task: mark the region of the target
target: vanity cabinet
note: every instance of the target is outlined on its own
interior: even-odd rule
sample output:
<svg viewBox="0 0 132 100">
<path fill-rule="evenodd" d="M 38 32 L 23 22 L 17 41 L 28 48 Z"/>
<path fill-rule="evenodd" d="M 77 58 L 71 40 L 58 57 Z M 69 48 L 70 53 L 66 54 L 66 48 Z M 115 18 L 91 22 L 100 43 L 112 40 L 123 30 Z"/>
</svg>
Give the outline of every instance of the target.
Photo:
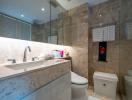
<svg viewBox="0 0 132 100">
<path fill-rule="evenodd" d="M 0 100 L 71 100 L 71 76 L 70 74 L 71 62 L 66 60 L 61 61 L 56 63 L 56 60 L 51 60 L 46 62 L 42 63 L 44 64 L 34 66 L 30 65 L 31 66 L 24 65 L 19 69 L 15 69 L 10 67 L 5 66 L 1 66 L 0 83 L 0 92 L 1 90 L 0 96 Z M 24 70 L 24 66 L 29 67 L 27 70 Z M 18 66 L 14 68 L 21 67 L 19 66 Z M 4 72 L 2 71 L 5 70 Z M 34 64 L 33 62 L 32 64 Z M 20 65 L 19 63 L 18 65 Z"/>
<path fill-rule="evenodd" d="M 28 96 L 23 99 L 24 100 L 71 100 L 71 84 L 70 73 L 66 74 L 55 80 L 46 85 L 35 91 L 35 92 Z"/>
</svg>

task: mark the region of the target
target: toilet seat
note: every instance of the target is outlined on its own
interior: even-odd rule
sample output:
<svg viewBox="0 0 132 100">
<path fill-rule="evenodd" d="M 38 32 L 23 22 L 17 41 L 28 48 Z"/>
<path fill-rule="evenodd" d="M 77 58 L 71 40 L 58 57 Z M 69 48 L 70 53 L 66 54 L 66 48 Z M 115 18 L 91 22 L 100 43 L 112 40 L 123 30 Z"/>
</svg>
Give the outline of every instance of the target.
<svg viewBox="0 0 132 100">
<path fill-rule="evenodd" d="M 76 74 L 77 73 L 71 72 L 71 80 L 72 84 L 80 85 L 84 85 L 88 84 L 88 80 L 85 78 L 81 76 Z"/>
</svg>

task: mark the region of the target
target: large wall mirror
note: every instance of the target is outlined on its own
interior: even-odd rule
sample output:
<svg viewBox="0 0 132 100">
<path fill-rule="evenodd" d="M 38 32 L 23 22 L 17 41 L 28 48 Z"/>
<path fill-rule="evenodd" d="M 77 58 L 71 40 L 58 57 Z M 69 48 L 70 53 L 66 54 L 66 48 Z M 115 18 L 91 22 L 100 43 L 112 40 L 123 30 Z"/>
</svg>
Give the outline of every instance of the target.
<svg viewBox="0 0 132 100">
<path fill-rule="evenodd" d="M 63 23 L 63 13 L 67 11 L 63 8 L 58 0 L 0 0 L 0 37 L 5 37 L 18 39 L 35 41 L 49 43 L 60 44 L 64 44 Z"/>
</svg>

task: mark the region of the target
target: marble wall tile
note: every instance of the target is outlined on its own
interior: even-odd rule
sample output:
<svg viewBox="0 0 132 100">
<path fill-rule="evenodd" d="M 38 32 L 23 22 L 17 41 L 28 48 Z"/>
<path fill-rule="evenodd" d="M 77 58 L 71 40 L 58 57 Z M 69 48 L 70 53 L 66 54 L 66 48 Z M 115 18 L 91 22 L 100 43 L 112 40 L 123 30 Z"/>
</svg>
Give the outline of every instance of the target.
<svg viewBox="0 0 132 100">
<path fill-rule="evenodd" d="M 89 79 L 90 85 L 93 85 L 93 75 L 94 71 L 99 71 L 106 72 L 115 73 L 118 75 L 119 79 L 119 88 L 121 95 L 123 92 L 123 94 L 125 93 L 124 80 L 124 75 L 126 75 L 128 70 L 128 69 L 132 69 L 132 61 L 131 63 L 132 58 L 132 54 L 131 49 L 132 51 L 132 44 L 131 46 L 132 41 L 131 40 L 127 40 L 125 34 L 125 23 L 132 20 L 131 18 L 132 14 L 132 10 L 127 10 L 130 9 L 131 9 L 132 1 L 130 0 L 125 0 L 127 1 L 121 0 L 108 0 L 110 1 L 95 6 L 91 8 L 90 19 L 90 26 L 91 28 L 101 26 L 99 25 L 104 25 L 115 24 L 116 26 L 116 40 L 112 42 L 107 42 L 107 62 L 98 62 L 98 48 L 99 44 L 97 43 L 93 43 L 92 40 L 92 35 L 90 32 L 89 37 L 89 52 L 88 56 L 89 61 L 88 65 L 89 71 Z M 100 13 L 103 16 L 99 16 Z"/>
<path fill-rule="evenodd" d="M 111 24 L 115 24 L 116 26 L 116 40 L 111 42 L 107 42 L 107 62 L 99 62 L 98 59 L 98 53 L 99 43 L 97 42 L 93 42 L 92 39 L 92 32 L 91 32 L 90 31 L 89 39 L 89 43 L 88 47 L 89 51 L 89 57 L 88 55 L 89 63 L 88 62 L 89 70 L 89 79 L 90 85 L 93 85 L 93 75 L 95 71 L 107 72 L 111 73 L 115 73 L 119 75 L 119 16 L 120 4 L 119 0 L 110 0 L 110 1 L 97 5 L 94 6 L 89 9 L 91 9 L 90 16 L 90 23 L 89 21 L 90 26 L 90 30 L 92 31 L 92 27 L 93 28 L 96 27 L 100 27 L 100 25 L 104 25 L 103 26 Z M 101 14 L 103 16 L 98 16 Z"/>
<path fill-rule="evenodd" d="M 68 12 L 72 22 L 71 21 L 72 41 L 72 49 L 70 53 L 72 57 L 72 60 L 73 64 L 72 62 L 73 71 L 74 71 L 79 74 L 87 78 L 88 78 L 88 14 L 89 10 L 88 8 L 88 4 L 84 4 L 80 6 L 72 9 Z"/>
</svg>

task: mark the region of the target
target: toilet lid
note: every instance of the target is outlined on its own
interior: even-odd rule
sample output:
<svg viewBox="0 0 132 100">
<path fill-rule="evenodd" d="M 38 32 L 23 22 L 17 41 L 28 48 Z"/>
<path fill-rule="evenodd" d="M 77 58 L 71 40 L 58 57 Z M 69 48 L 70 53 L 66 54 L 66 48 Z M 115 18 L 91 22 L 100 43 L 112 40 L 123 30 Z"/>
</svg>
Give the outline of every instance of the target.
<svg viewBox="0 0 132 100">
<path fill-rule="evenodd" d="M 116 74 L 107 73 L 103 72 L 94 72 L 93 78 L 96 79 L 106 80 L 111 81 L 118 81 L 118 78 Z"/>
<path fill-rule="evenodd" d="M 71 81 L 74 85 L 75 84 L 81 85 L 88 84 L 88 80 L 85 78 L 73 72 L 71 72 Z"/>
</svg>

